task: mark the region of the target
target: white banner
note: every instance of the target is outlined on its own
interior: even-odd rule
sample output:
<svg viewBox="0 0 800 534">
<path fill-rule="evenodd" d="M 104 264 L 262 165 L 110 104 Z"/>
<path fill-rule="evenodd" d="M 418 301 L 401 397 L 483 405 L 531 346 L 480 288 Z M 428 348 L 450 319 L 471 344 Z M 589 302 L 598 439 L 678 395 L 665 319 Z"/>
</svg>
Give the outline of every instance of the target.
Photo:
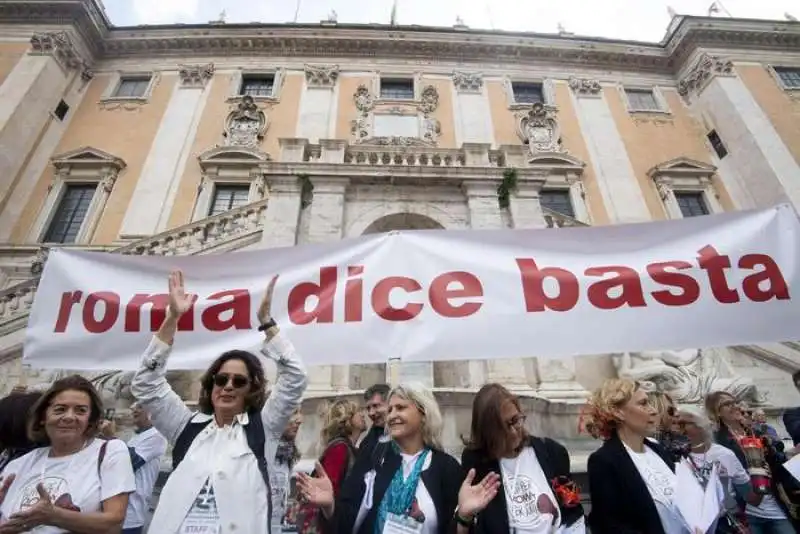
<svg viewBox="0 0 800 534">
<path fill-rule="evenodd" d="M 202 369 L 223 350 L 255 347 L 261 339 L 255 313 L 270 277 L 279 275 L 273 306 L 275 318 L 309 364 L 376 363 L 395 357 L 410 361 L 560 356 L 660 349 L 676 349 L 793 340 L 800 338 L 800 306 L 794 293 L 800 289 L 800 234 L 797 216 L 790 206 L 656 223 L 552 230 L 430 231 L 395 232 L 326 244 L 187 257 L 131 256 L 55 249 L 51 252 L 35 300 L 26 336 L 25 361 L 33 366 L 78 369 L 136 369 L 140 356 L 163 317 L 169 270 L 183 269 L 188 291 L 198 296 L 194 308 L 181 319 L 170 368 Z"/>
</svg>

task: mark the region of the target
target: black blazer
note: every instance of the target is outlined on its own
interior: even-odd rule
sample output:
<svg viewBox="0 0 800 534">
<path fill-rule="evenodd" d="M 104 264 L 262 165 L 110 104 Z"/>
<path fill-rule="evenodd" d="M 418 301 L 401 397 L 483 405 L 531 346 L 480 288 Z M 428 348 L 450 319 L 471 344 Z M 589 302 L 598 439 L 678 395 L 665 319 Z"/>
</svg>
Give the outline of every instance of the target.
<svg viewBox="0 0 800 534">
<path fill-rule="evenodd" d="M 548 481 L 560 476 L 572 477 L 570 469 L 570 459 L 566 448 L 554 440 L 547 438 L 530 437 L 526 446 L 532 447 Z M 478 514 L 475 525 L 471 530 L 474 534 L 486 534 L 505 533 L 510 531 L 507 506 L 504 485 L 501 484 L 496 496 L 482 512 Z M 462 454 L 462 468 L 466 474 L 473 467 L 476 471 L 475 482 L 482 480 L 488 473 L 493 472 L 502 475 L 498 459 L 489 459 L 484 451 L 465 449 Z M 581 505 L 570 508 L 565 508 L 558 502 L 562 525 L 572 525 L 585 514 Z"/>
<path fill-rule="evenodd" d="M 796 445 L 800 444 L 800 406 L 795 408 L 789 409 L 783 414 L 783 423 L 793 442 Z"/>
<path fill-rule="evenodd" d="M 379 506 L 396 471 L 402 468 L 402 457 L 395 452 L 393 447 L 387 446 L 381 463 L 373 464 L 360 457 L 345 480 L 335 504 L 335 514 L 326 531 L 334 533 L 352 533 L 366 488 L 364 477 L 375 465 L 376 477 L 374 482 L 372 508 L 368 512 L 357 534 L 373 534 Z M 445 534 L 455 531 L 454 512 L 458 502 L 458 493 L 464 477 L 461 467 L 456 459 L 444 452 L 433 449 L 431 453 L 431 462 L 428 468 L 421 473 L 421 479 L 436 508 L 438 528 L 439 534 Z"/>
<path fill-rule="evenodd" d="M 665 534 L 655 503 L 646 485 L 616 432 L 598 450 L 591 454 L 588 460 L 588 471 L 591 501 L 592 506 L 588 521 L 592 534 Z M 646 439 L 644 444 L 658 454 L 674 472 L 674 462 L 660 445 Z"/>
</svg>

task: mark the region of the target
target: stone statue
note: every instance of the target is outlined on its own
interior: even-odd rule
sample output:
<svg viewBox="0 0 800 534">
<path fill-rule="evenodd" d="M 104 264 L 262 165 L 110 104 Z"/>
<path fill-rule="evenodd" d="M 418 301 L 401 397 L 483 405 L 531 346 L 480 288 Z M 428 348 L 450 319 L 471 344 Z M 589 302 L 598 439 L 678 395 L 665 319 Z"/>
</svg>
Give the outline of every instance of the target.
<svg viewBox="0 0 800 534">
<path fill-rule="evenodd" d="M 718 349 L 688 349 L 679 351 L 649 351 L 634 353 L 624 353 L 613 357 L 618 376 L 637 380 L 650 390 L 659 390 L 668 393 L 679 403 L 694 404 L 703 402 L 706 395 L 714 391 L 726 391 L 739 400 L 745 400 L 753 404 L 764 404 L 767 399 L 758 392 L 751 378 L 737 376 Z"/>
</svg>

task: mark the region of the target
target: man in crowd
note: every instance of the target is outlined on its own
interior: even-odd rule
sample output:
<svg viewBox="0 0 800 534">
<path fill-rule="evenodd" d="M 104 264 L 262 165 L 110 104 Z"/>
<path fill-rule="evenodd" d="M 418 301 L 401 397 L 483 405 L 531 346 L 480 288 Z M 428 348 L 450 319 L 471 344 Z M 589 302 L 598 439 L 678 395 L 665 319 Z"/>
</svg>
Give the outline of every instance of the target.
<svg viewBox="0 0 800 534">
<path fill-rule="evenodd" d="M 291 487 L 292 471 L 294 466 L 301 456 L 296 444 L 296 439 L 299 429 L 303 422 L 303 416 L 299 407 L 288 422 L 279 442 L 275 457 L 274 467 L 270 473 L 270 483 L 272 494 L 273 518 L 272 525 L 281 525 L 281 533 L 296 532 L 296 508 L 291 497 Z"/>
<path fill-rule="evenodd" d="M 373 459 L 378 455 L 378 447 L 380 439 L 384 435 L 385 431 L 386 418 L 388 410 L 388 396 L 391 388 L 385 384 L 375 384 L 366 390 L 364 394 L 365 407 L 368 416 L 372 423 L 371 428 L 361 441 L 358 450 L 358 460 Z"/>
<path fill-rule="evenodd" d="M 123 526 L 122 534 L 143 534 L 145 525 L 148 519 L 151 496 L 160 471 L 161 458 L 165 454 L 167 447 L 167 441 L 152 425 L 149 414 L 136 404 L 132 404 L 131 409 L 135 434 L 127 443 L 135 476 L 136 491 L 130 495 L 126 516 Z M 102 436 L 109 439 L 114 438 L 115 427 L 112 421 L 103 421 L 100 426 Z"/>
</svg>

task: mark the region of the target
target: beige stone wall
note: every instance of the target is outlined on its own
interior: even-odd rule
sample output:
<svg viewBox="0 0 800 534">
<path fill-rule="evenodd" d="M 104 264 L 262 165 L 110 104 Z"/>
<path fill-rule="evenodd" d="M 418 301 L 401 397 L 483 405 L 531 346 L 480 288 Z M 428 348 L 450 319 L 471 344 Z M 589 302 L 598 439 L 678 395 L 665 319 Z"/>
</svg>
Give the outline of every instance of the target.
<svg viewBox="0 0 800 534">
<path fill-rule="evenodd" d="M 118 179 L 104 211 L 93 240 L 92 244 L 110 244 L 117 239 L 123 218 L 176 81 L 176 75 L 163 75 L 156 83 L 149 101 L 141 105 L 107 108 L 99 103 L 113 75 L 97 75 L 87 89 L 87 93 L 78 109 L 71 111 L 76 114 L 54 154 L 60 154 L 80 147 L 89 146 L 105 151 L 124 160 L 128 166 Z M 48 166 L 38 181 L 26 208 L 13 231 L 11 241 L 15 243 L 22 243 L 39 212 L 53 177 L 53 166 Z"/>
<path fill-rule="evenodd" d="M 0 85 L 4 82 L 7 76 L 16 65 L 20 59 L 26 52 L 30 46 L 28 42 L 0 42 Z"/>
</svg>

